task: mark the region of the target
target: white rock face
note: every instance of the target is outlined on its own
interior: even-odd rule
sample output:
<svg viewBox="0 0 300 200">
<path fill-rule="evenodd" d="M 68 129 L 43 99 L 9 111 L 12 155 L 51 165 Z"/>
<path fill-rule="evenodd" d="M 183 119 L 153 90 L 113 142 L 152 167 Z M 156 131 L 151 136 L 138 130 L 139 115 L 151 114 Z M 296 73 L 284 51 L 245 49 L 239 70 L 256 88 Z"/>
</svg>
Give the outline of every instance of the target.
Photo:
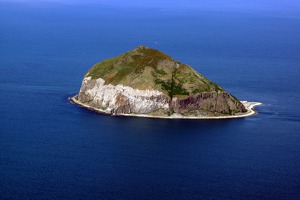
<svg viewBox="0 0 300 200">
<path fill-rule="evenodd" d="M 169 104 L 170 98 L 161 92 L 156 90 L 141 90 L 132 88 L 127 86 L 119 85 L 105 85 L 105 80 L 100 78 L 96 79 L 92 79 L 91 77 L 87 77 L 83 79 L 83 80 L 78 99 L 81 103 L 87 104 L 95 108 L 102 109 L 104 112 L 112 114 L 130 114 L 128 113 L 145 114 L 150 113 L 160 109 L 167 111 L 169 110 Z"/>
</svg>

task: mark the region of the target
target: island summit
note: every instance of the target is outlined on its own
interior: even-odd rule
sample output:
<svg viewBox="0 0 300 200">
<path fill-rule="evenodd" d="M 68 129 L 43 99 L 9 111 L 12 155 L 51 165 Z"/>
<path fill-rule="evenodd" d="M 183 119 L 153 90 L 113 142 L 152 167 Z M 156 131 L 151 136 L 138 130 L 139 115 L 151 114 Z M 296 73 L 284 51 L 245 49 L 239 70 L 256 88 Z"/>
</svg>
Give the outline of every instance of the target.
<svg viewBox="0 0 300 200">
<path fill-rule="evenodd" d="M 200 74 L 191 67 L 175 60 L 171 57 L 157 50 L 143 46 L 139 46 L 134 49 L 116 57 L 105 60 L 96 64 L 85 74 L 79 94 L 69 99 L 74 103 L 81 106 L 98 112 L 116 116 L 130 116 L 155 118 L 210 119 L 239 118 L 249 116 L 255 114 L 254 107 L 261 104 L 257 102 L 240 101 L 217 84 L 209 80 Z"/>
</svg>

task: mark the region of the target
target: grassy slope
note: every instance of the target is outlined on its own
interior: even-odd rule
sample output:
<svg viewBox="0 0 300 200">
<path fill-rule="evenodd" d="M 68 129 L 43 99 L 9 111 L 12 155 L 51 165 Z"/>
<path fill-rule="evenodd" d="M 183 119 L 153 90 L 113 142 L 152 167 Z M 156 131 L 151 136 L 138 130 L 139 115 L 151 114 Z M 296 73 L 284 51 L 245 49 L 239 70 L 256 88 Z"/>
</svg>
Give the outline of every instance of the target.
<svg viewBox="0 0 300 200">
<path fill-rule="evenodd" d="M 99 78 L 103 78 L 106 82 L 106 84 L 112 84 L 114 85 L 121 84 L 135 88 L 142 89 L 155 89 L 163 92 L 171 97 L 177 96 L 178 97 L 184 97 L 187 95 L 203 92 L 218 91 L 224 91 L 221 87 L 207 79 L 187 65 L 177 62 L 167 55 L 159 51 L 145 47 L 139 46 L 133 50 L 113 58 L 97 63 L 87 72 L 86 76 L 90 76 L 94 79 Z"/>
</svg>

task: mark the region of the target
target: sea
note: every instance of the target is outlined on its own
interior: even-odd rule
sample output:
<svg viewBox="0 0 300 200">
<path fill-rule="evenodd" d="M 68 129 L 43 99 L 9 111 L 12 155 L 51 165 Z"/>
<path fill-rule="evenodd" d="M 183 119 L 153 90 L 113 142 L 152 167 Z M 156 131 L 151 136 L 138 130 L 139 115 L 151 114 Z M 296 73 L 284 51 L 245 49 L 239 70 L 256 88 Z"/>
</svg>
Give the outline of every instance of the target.
<svg viewBox="0 0 300 200">
<path fill-rule="evenodd" d="M 43 2 L 36 3 L 16 2 L 0 2 L 0 199 L 98 199 L 102 200 L 143 199 L 175 200 L 196 199 L 300 199 L 300 18 L 260 12 L 241 12 L 210 10 L 173 11 L 164 9 L 123 7 L 94 4 L 79 5 Z M 248 118 L 223 120 L 170 120 L 124 117 L 115 117 L 99 114 L 71 104 L 68 99 L 79 91 L 84 74 L 97 62 L 121 54 L 139 45 L 145 45 L 162 51 L 179 61 L 188 64 L 241 100 L 263 102 L 262 106 L 257 107 L 257 115 Z"/>
</svg>

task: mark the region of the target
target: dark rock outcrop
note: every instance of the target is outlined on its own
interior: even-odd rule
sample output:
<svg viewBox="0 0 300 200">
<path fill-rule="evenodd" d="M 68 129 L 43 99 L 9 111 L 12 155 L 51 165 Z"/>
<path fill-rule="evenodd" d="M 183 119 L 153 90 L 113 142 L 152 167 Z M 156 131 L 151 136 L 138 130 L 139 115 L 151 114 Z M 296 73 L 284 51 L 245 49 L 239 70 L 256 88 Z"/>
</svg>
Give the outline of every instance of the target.
<svg viewBox="0 0 300 200">
<path fill-rule="evenodd" d="M 243 104 L 235 99 L 229 94 L 226 92 L 219 92 L 221 93 L 213 92 L 204 92 L 196 95 L 192 95 L 186 98 L 180 100 L 176 98 L 172 100 L 171 106 L 176 113 L 180 113 L 198 109 L 207 111 L 220 113 L 223 114 L 231 114 L 239 112 L 245 112 L 247 111 Z"/>
</svg>

